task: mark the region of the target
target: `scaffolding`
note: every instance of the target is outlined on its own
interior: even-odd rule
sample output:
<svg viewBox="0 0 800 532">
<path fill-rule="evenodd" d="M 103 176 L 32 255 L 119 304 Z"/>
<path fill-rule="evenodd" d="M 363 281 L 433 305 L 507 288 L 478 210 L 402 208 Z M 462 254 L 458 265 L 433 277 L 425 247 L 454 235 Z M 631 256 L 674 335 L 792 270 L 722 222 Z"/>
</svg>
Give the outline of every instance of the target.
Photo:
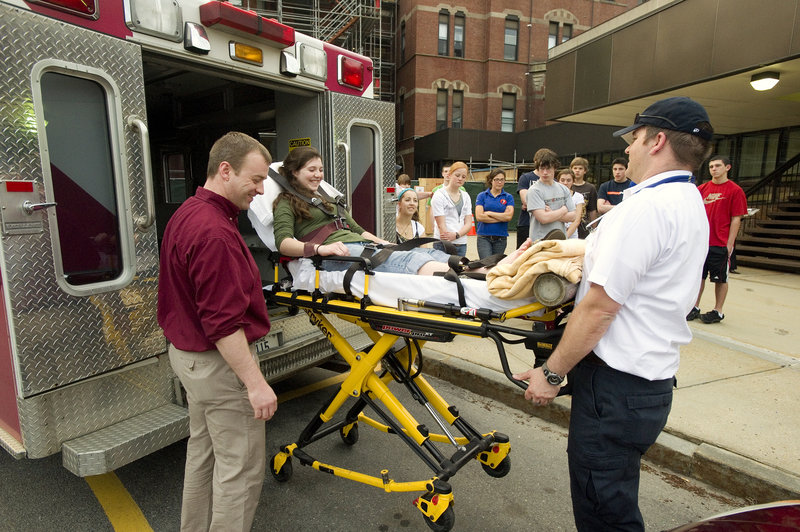
<svg viewBox="0 0 800 532">
<path fill-rule="evenodd" d="M 395 56 L 394 37 L 395 33 L 396 1 L 378 0 L 241 0 L 243 7 L 253 10 L 266 17 L 273 18 L 302 32 L 324 41 L 371 58 L 373 62 L 374 92 L 375 98 L 385 101 L 394 101 L 395 79 Z"/>
</svg>

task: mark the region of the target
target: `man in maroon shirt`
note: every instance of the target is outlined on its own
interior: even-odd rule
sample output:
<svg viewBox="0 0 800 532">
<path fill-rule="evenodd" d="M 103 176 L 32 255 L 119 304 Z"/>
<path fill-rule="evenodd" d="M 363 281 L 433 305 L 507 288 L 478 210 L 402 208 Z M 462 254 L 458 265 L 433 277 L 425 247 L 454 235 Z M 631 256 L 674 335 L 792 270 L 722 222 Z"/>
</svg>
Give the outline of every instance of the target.
<svg viewBox="0 0 800 532">
<path fill-rule="evenodd" d="M 166 228 L 161 248 L 158 305 L 158 321 L 170 343 L 169 356 L 172 367 L 186 389 L 190 420 L 190 437 L 188 441 L 181 518 L 181 530 L 250 530 L 261 491 L 266 465 L 265 422 L 273 416 L 277 408 L 277 397 L 261 373 L 252 343 L 269 332 L 270 325 L 257 266 L 238 230 L 238 211 L 248 209 L 253 197 L 262 193 L 271 158 L 267 150 L 256 140 L 242 133 L 231 132 L 216 141 L 210 151 L 206 183 L 173 214 Z"/>
</svg>

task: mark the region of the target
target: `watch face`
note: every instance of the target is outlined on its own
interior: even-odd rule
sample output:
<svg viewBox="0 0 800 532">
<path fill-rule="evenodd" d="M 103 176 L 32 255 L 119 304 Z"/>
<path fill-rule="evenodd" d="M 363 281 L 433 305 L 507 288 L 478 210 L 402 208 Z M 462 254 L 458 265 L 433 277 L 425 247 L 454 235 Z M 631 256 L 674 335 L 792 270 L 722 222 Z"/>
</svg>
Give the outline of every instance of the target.
<svg viewBox="0 0 800 532">
<path fill-rule="evenodd" d="M 549 383 L 553 385 L 557 385 L 561 384 L 562 380 L 558 375 L 552 373 L 546 377 Z"/>
</svg>

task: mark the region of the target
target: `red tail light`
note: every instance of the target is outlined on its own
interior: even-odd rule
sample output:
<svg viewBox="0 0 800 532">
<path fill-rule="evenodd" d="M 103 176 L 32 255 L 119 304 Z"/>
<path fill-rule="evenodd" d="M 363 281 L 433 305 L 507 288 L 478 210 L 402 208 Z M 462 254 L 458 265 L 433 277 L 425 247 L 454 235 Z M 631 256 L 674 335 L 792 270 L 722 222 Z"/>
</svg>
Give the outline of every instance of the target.
<svg viewBox="0 0 800 532">
<path fill-rule="evenodd" d="M 339 82 L 343 85 L 361 90 L 364 86 L 364 64 L 358 60 L 342 55 L 341 54 L 339 65 Z"/>
</svg>

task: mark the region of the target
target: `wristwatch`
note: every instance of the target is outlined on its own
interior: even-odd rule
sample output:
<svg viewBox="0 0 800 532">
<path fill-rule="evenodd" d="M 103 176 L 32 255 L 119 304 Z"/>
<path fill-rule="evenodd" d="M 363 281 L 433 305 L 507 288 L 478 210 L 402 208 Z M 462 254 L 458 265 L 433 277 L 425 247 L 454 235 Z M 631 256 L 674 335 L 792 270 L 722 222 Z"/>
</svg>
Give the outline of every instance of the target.
<svg viewBox="0 0 800 532">
<path fill-rule="evenodd" d="M 550 385 L 560 385 L 565 380 L 565 376 L 562 376 L 549 370 L 546 361 L 542 366 L 543 371 L 544 375 Z"/>
</svg>

